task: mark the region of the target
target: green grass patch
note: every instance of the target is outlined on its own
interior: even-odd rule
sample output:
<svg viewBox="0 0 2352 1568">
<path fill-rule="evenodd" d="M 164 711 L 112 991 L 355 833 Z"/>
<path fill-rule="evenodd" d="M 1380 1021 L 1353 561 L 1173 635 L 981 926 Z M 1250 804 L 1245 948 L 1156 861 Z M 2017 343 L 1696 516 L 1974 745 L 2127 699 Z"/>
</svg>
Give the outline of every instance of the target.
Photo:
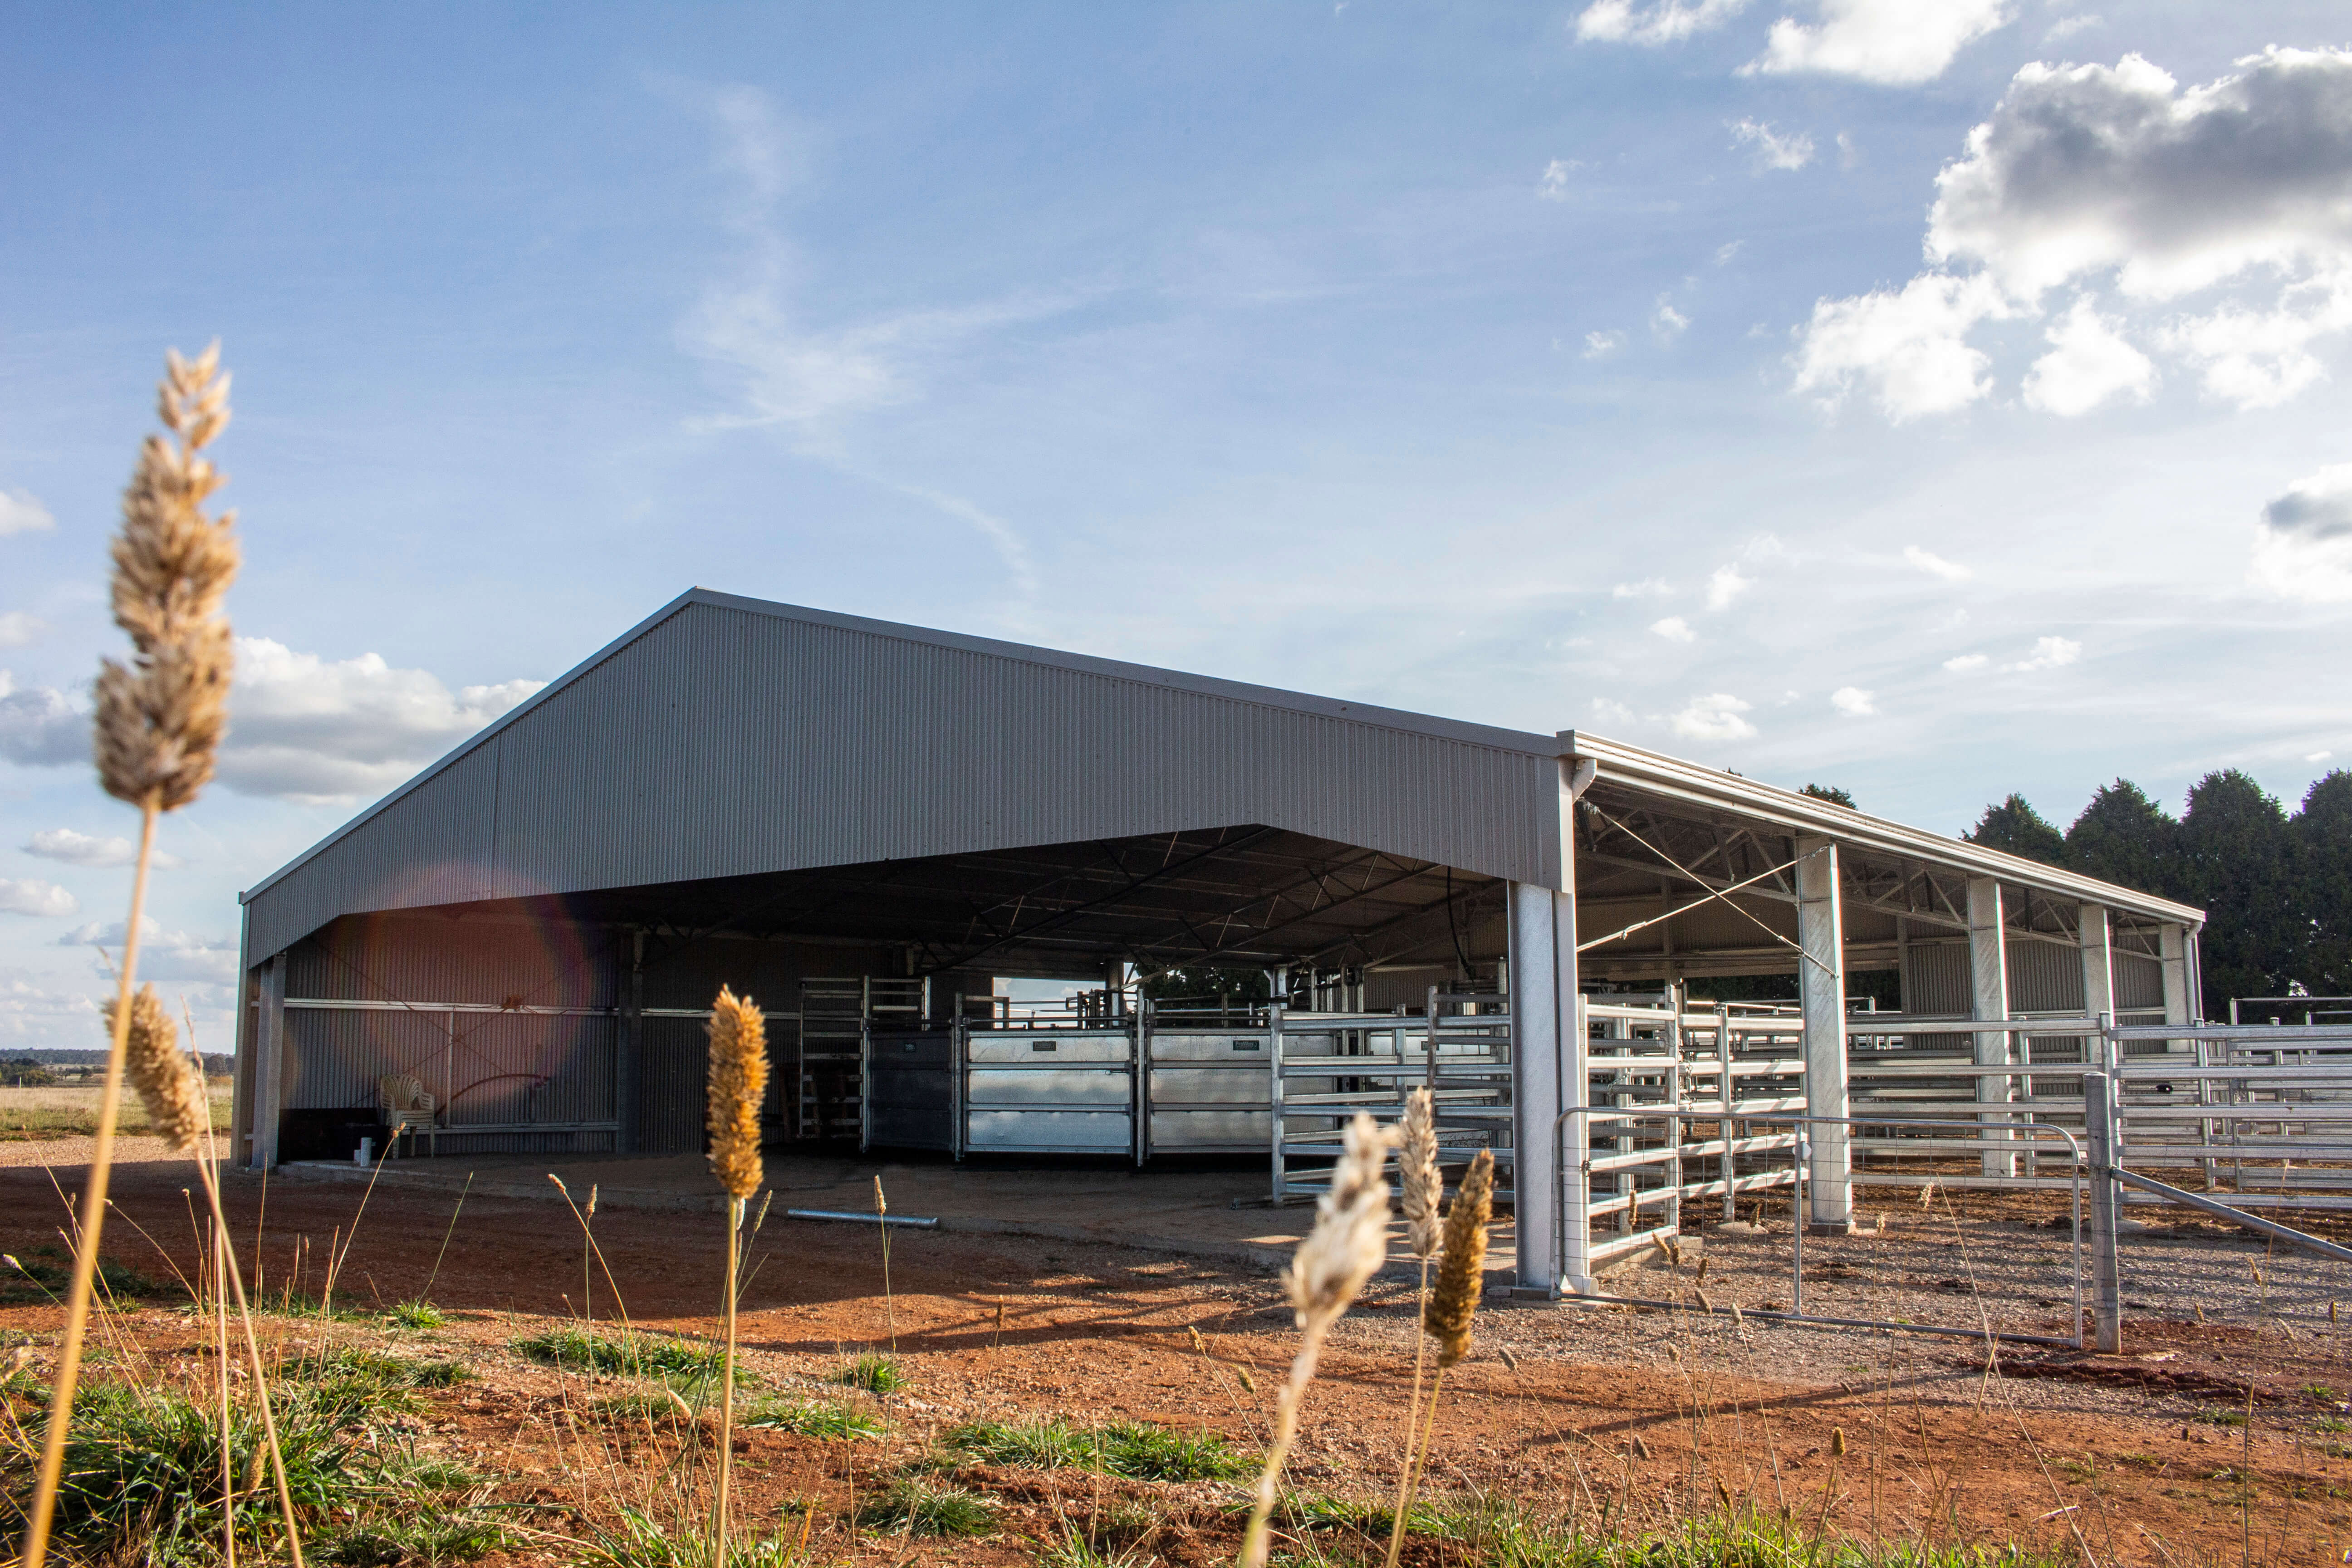
<svg viewBox="0 0 2352 1568">
<path fill-rule="evenodd" d="M 996 1529 L 996 1514 L 985 1500 L 971 1490 L 918 1477 L 904 1477 L 866 1500 L 856 1510 L 856 1522 L 865 1529 L 893 1531 L 909 1536 L 972 1537 L 989 1534 Z"/>
<path fill-rule="evenodd" d="M 69 1290 L 73 1263 L 69 1255 L 57 1244 L 41 1244 L 18 1254 L 0 1256 L 0 1302 L 63 1301 Z M 96 1273 L 100 1298 L 142 1299 L 186 1293 L 178 1284 L 160 1282 L 115 1258 L 101 1255 Z"/>
<path fill-rule="evenodd" d="M 866 1355 L 858 1358 L 848 1366 L 834 1375 L 831 1381 L 877 1394 L 887 1394 L 907 1387 L 910 1381 L 895 1359 L 880 1355 Z"/>
<path fill-rule="evenodd" d="M 353 1346 L 289 1360 L 282 1364 L 277 1375 L 281 1384 L 304 1395 L 310 1405 L 352 1420 L 373 1415 L 413 1413 L 424 1406 L 418 1390 L 452 1387 L 472 1378 L 470 1370 L 456 1360 L 417 1361 Z"/>
<path fill-rule="evenodd" d="M 775 1398 L 755 1401 L 738 1416 L 740 1424 L 748 1427 L 779 1431 L 830 1440 L 870 1439 L 883 1436 L 885 1429 L 880 1421 L 847 1406 L 829 1402 Z"/>
<path fill-rule="evenodd" d="M 1107 1539 L 1081 1534 L 1066 1523 L 1061 1535 L 1048 1543 L 1034 1560 L 1039 1568 L 1145 1568 L 1155 1561 L 1152 1555 L 1131 1544 L 1121 1546 Z"/>
<path fill-rule="evenodd" d="M 614 1337 L 593 1333 L 572 1324 L 512 1341 L 511 1348 L 531 1360 L 570 1370 L 680 1383 L 715 1382 L 724 1375 L 725 1363 L 723 1349 L 640 1332 Z M 752 1381 L 750 1373 L 738 1366 L 735 1379 L 740 1384 Z"/>
<path fill-rule="evenodd" d="M 976 1422 L 953 1427 L 940 1438 L 944 1451 L 961 1460 L 1029 1468 L 1077 1468 L 1146 1481 L 1181 1481 L 1241 1479 L 1253 1471 L 1253 1462 L 1220 1437 L 1206 1434 L 1180 1432 L 1148 1424 L 1125 1423 L 1087 1427 L 1056 1419 L 1038 1422 Z"/>
<path fill-rule="evenodd" d="M 446 1326 L 447 1318 L 434 1303 L 419 1300 L 395 1304 L 385 1315 L 385 1321 L 393 1327 L 415 1331 L 435 1330 Z"/>
<path fill-rule="evenodd" d="M 57 1514 L 58 1534 L 78 1560 L 171 1564 L 215 1562 L 224 1527 L 220 1477 L 221 1431 L 215 1408 L 174 1390 L 102 1382 L 85 1385 L 75 1404 Z M 273 1395 L 289 1492 L 316 1561 L 433 1561 L 423 1556 L 384 1557 L 382 1542 L 434 1541 L 441 1562 L 481 1554 L 506 1539 L 494 1516 L 464 1504 L 476 1478 L 451 1465 L 419 1461 L 411 1449 L 370 1428 L 363 1411 L 308 1384 L 285 1384 Z M 264 1561 L 282 1542 L 274 1486 L 264 1481 L 237 1499 L 232 1521 L 242 1550 Z M 262 1425 L 254 1413 L 243 1408 L 232 1415 L 227 1444 L 239 1478 L 268 1475 Z M 12 1503 L 20 1510 L 29 1502 L 37 1450 L 10 1454 L 0 1466 Z M 347 1543 L 355 1556 L 337 1556 Z"/>
<path fill-rule="evenodd" d="M 577 1568 L 710 1568 L 714 1556 L 707 1527 L 682 1524 L 674 1530 L 643 1510 L 624 1508 L 614 1524 L 593 1526 L 576 1543 L 581 1554 L 572 1560 Z M 791 1568 L 800 1562 L 796 1540 L 769 1539 L 733 1542 L 726 1553 L 727 1568 Z"/>
</svg>

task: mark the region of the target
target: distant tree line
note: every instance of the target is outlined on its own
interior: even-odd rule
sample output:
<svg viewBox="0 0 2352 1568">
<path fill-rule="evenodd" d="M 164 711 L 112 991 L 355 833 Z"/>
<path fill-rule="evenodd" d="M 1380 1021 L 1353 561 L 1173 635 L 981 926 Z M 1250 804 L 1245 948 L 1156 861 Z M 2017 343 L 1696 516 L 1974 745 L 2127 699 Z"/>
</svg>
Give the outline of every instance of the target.
<svg viewBox="0 0 2352 1568">
<path fill-rule="evenodd" d="M 2207 922 L 2200 939 L 2203 996 L 2210 1016 L 2225 1016 L 2231 996 L 2281 995 L 2298 986 L 2315 994 L 2352 995 L 2352 773 L 2336 769 L 2314 784 L 2293 816 L 2245 773 L 2232 768 L 2210 773 L 2189 793 L 2186 812 L 2177 820 L 2137 785 L 2122 778 L 2100 789 L 2063 833 L 2017 793 L 1988 809 L 1965 839 L 2206 910 Z"/>
</svg>

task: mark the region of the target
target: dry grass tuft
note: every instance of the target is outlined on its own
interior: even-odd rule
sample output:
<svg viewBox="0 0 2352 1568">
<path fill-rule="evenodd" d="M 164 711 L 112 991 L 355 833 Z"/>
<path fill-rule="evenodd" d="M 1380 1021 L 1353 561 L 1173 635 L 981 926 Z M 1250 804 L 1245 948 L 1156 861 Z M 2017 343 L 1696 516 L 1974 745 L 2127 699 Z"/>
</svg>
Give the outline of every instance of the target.
<svg viewBox="0 0 2352 1568">
<path fill-rule="evenodd" d="M 1441 1373 L 1468 1353 L 1472 1321 L 1482 1293 L 1488 1226 L 1492 1216 L 1493 1158 L 1490 1152 L 1481 1149 L 1465 1175 L 1446 1216 L 1443 1254 L 1436 1282 L 1423 1312 L 1423 1330 L 1438 1345 L 1437 1363 Z"/>
<path fill-rule="evenodd" d="M 178 1050 L 174 1026 L 152 984 L 142 987 L 131 999 L 126 1040 L 126 1072 L 138 1093 L 155 1133 L 164 1138 L 176 1154 L 194 1155 L 211 1126 L 211 1111 L 204 1081 L 190 1058 Z"/>
<path fill-rule="evenodd" d="M 1439 1147 L 1435 1130 L 1433 1096 L 1425 1087 L 1412 1089 L 1399 1128 L 1398 1159 L 1400 1206 L 1407 1222 L 1409 1245 L 1415 1257 L 1425 1260 L 1435 1251 L 1439 1238 L 1439 1209 L 1442 1197 L 1442 1177 L 1438 1162 Z"/>
<path fill-rule="evenodd" d="M 123 500 L 121 530 L 112 545 L 114 619 L 133 643 L 133 658 L 128 666 L 103 659 L 96 690 L 95 759 L 102 785 L 117 799 L 169 813 L 189 804 L 211 777 L 225 726 L 233 661 L 231 633 L 220 605 L 239 565 L 233 511 L 210 519 L 201 508 L 225 479 L 199 453 L 227 426 L 229 377 L 217 374 L 217 342 L 192 363 L 171 353 L 158 400 L 160 420 L 179 440 L 149 436 Z"/>
<path fill-rule="evenodd" d="M 738 998 L 724 986 L 716 999 L 708 1030 L 709 1041 L 708 1100 L 708 1127 L 711 1142 L 709 1158 L 714 1173 L 730 1196 L 740 1204 L 757 1190 L 763 1177 L 759 1115 L 768 1075 L 763 1014 L 752 1001 Z"/>
</svg>

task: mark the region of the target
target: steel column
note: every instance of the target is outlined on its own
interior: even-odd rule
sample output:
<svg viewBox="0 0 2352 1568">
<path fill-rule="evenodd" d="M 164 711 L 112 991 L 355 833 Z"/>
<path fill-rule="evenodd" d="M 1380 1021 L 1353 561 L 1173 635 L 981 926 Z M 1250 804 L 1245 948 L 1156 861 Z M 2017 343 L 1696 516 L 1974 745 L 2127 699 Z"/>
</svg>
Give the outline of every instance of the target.
<svg viewBox="0 0 2352 1568">
<path fill-rule="evenodd" d="M 2004 1022 L 2009 1018 L 2003 896 L 1997 878 L 1969 878 L 1967 887 L 1969 950 L 1972 984 L 1971 1018 Z M 1974 1059 L 1979 1066 L 2012 1066 L 2015 1057 L 2011 1036 L 2005 1031 L 1974 1035 Z M 2008 1104 L 2014 1097 L 2013 1079 L 1986 1077 L 1978 1079 L 1976 1097 L 1979 1102 Z M 1996 1152 L 1990 1150 L 1981 1158 L 1981 1174 L 1988 1177 L 2015 1177 L 2018 1163 L 2014 1151 Z M 2012 1142 L 2006 1132 L 1988 1132 L 1984 1139 L 1989 1144 Z M 1979 1120 L 1990 1123 L 2010 1121 L 2008 1114 L 1983 1113 Z"/>
<path fill-rule="evenodd" d="M 248 1162 L 252 1168 L 267 1170 L 276 1164 L 284 1083 L 286 955 L 280 952 L 260 967 L 261 984 L 257 1023 L 255 1085 L 252 1099 L 252 1141 Z"/>
<path fill-rule="evenodd" d="M 1565 1168 L 1572 1188 L 1586 1152 L 1572 1142 L 1564 1152 L 1554 1133 L 1562 1109 L 1581 1100 L 1582 1078 L 1570 1079 L 1578 1050 L 1573 896 L 1531 883 L 1512 883 L 1509 889 L 1509 1002 L 1513 1038 L 1513 1140 L 1517 1285 L 1549 1292 L 1560 1285 L 1564 1263 L 1557 1239 L 1561 1232 L 1553 1175 Z M 1590 1289 L 1581 1264 L 1584 1228 L 1578 1224 L 1567 1226 L 1566 1246 L 1579 1257 L 1570 1289 Z"/>
<path fill-rule="evenodd" d="M 2121 1194 L 2116 1170 L 2119 1151 L 2116 1079 L 2105 1070 L 2084 1074 L 2085 1156 L 2091 1183 L 2088 1204 L 2094 1280 L 2095 1349 L 2105 1355 L 2121 1352 L 2121 1301 L 2117 1234 Z"/>
<path fill-rule="evenodd" d="M 1801 956 L 1799 978 L 1802 1008 L 1806 1098 L 1809 1116 L 1843 1119 L 1849 1114 L 1848 1073 L 1840 874 L 1836 844 L 1829 838 L 1803 835 L 1797 839 L 1798 919 Z M 1812 1156 L 1807 1175 L 1811 1199 L 1809 1224 L 1817 1230 L 1843 1232 L 1852 1226 L 1851 1129 L 1825 1123 L 1812 1138 Z"/>
<path fill-rule="evenodd" d="M 2084 1014 L 2107 1022 L 2115 1013 L 2114 970 L 2110 913 L 2104 905 L 2079 904 L 2078 936 L 2084 991 Z M 2111 1068 L 2116 1064 L 2102 1058 L 2106 1043 L 2102 1037 L 2086 1037 L 2084 1060 L 2091 1065 Z"/>
</svg>

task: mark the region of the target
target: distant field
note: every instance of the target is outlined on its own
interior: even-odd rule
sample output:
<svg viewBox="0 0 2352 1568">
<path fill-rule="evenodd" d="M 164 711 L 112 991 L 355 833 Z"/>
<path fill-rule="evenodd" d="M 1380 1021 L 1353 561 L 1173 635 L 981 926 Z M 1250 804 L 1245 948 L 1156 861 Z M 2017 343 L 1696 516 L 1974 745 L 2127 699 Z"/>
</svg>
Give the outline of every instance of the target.
<svg viewBox="0 0 2352 1568">
<path fill-rule="evenodd" d="M 0 1141 L 47 1140 L 95 1134 L 103 1089 L 98 1087 L 0 1088 Z M 150 1131 L 147 1116 L 136 1094 L 125 1089 L 118 1114 L 118 1131 L 137 1135 Z M 208 1081 L 215 1130 L 224 1131 L 229 1127 L 231 1079 L 215 1079 Z"/>
</svg>

